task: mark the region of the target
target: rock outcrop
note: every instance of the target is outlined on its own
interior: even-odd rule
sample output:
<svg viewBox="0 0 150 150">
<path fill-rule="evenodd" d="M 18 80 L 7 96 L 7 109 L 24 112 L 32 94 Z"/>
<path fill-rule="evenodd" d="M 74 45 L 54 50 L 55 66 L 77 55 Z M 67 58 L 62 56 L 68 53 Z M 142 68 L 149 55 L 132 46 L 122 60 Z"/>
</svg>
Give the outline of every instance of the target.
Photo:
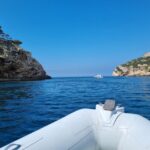
<svg viewBox="0 0 150 150">
<path fill-rule="evenodd" d="M 18 40 L 13 40 L 9 38 L 4 38 L 4 36 L 0 36 L 0 81 L 13 81 L 32 80 L 37 80 L 48 79 L 51 77 L 47 75 L 42 66 L 37 60 L 32 57 L 30 52 L 26 51 L 20 47 L 20 45 L 22 42 Z M 0 35 L 1 33 L 2 29 L 0 27 Z"/>
<path fill-rule="evenodd" d="M 112 74 L 114 76 L 150 76 L 150 52 L 146 53 L 145 53 L 143 57 L 138 58 L 128 62 L 125 64 L 120 65 L 116 67 Z"/>
</svg>

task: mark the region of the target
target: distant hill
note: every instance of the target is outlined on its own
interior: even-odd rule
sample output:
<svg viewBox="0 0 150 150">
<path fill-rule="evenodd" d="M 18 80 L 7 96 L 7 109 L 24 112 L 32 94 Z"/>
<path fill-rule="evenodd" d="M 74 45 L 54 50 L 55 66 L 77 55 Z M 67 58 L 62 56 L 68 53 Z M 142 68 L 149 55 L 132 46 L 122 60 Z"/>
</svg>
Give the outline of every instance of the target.
<svg viewBox="0 0 150 150">
<path fill-rule="evenodd" d="M 145 52 L 144 56 L 140 57 L 136 59 L 134 59 L 124 64 L 117 66 L 114 70 L 112 74 L 114 76 L 150 76 L 150 52 L 146 53 Z"/>
</svg>

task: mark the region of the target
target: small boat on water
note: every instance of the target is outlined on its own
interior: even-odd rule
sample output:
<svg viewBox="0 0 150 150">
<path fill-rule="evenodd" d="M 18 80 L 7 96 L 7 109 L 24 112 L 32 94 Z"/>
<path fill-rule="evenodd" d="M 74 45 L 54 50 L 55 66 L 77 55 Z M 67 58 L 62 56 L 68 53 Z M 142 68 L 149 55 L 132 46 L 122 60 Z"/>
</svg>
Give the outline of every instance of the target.
<svg viewBox="0 0 150 150">
<path fill-rule="evenodd" d="M 107 100 L 104 104 L 100 104 L 96 105 L 96 109 L 82 109 L 75 112 L 41 129 L 30 134 L 7 145 L 1 148 L 1 150 L 150 150 L 150 121 L 139 115 L 135 114 L 125 113 L 123 107 L 117 106 L 113 100 Z"/>
<path fill-rule="evenodd" d="M 100 79 L 104 77 L 100 74 L 98 74 L 94 76 L 96 79 Z"/>
</svg>

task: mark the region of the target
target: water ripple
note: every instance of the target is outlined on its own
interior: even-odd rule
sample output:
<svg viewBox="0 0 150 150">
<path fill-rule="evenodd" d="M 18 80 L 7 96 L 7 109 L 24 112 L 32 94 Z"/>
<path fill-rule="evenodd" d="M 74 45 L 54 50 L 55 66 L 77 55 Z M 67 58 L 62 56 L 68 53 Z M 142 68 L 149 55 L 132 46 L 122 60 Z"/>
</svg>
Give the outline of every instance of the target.
<svg viewBox="0 0 150 150">
<path fill-rule="evenodd" d="M 117 102 L 125 107 L 126 112 L 136 113 L 144 116 L 150 120 L 150 78 L 144 77 L 122 77 L 116 78 L 111 77 L 107 77 L 99 80 L 92 78 L 55 78 L 51 80 L 40 81 L 32 82 L 10 82 L 0 83 L 0 147 L 38 129 L 68 114 L 72 112 L 81 108 L 95 108 L 95 105 L 100 102 L 104 102 L 105 99 L 111 98 L 116 99 Z"/>
</svg>

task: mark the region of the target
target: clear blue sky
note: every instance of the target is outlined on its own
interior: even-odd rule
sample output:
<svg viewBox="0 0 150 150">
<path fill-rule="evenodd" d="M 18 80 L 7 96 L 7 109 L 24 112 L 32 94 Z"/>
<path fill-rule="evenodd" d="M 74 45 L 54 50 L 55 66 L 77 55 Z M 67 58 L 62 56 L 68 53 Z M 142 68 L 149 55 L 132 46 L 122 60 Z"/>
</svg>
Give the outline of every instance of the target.
<svg viewBox="0 0 150 150">
<path fill-rule="evenodd" d="M 116 65 L 123 63 L 133 58 L 139 57 L 144 53 L 150 50 L 150 0 L 0 0 L 0 25 L 2 25 L 4 30 L 14 38 L 24 41 L 22 47 L 32 52 L 33 56 L 38 59 L 48 73 L 53 76 L 75 76 L 94 75 L 97 73 L 101 73 L 105 75 L 111 75 L 112 71 Z"/>
</svg>

